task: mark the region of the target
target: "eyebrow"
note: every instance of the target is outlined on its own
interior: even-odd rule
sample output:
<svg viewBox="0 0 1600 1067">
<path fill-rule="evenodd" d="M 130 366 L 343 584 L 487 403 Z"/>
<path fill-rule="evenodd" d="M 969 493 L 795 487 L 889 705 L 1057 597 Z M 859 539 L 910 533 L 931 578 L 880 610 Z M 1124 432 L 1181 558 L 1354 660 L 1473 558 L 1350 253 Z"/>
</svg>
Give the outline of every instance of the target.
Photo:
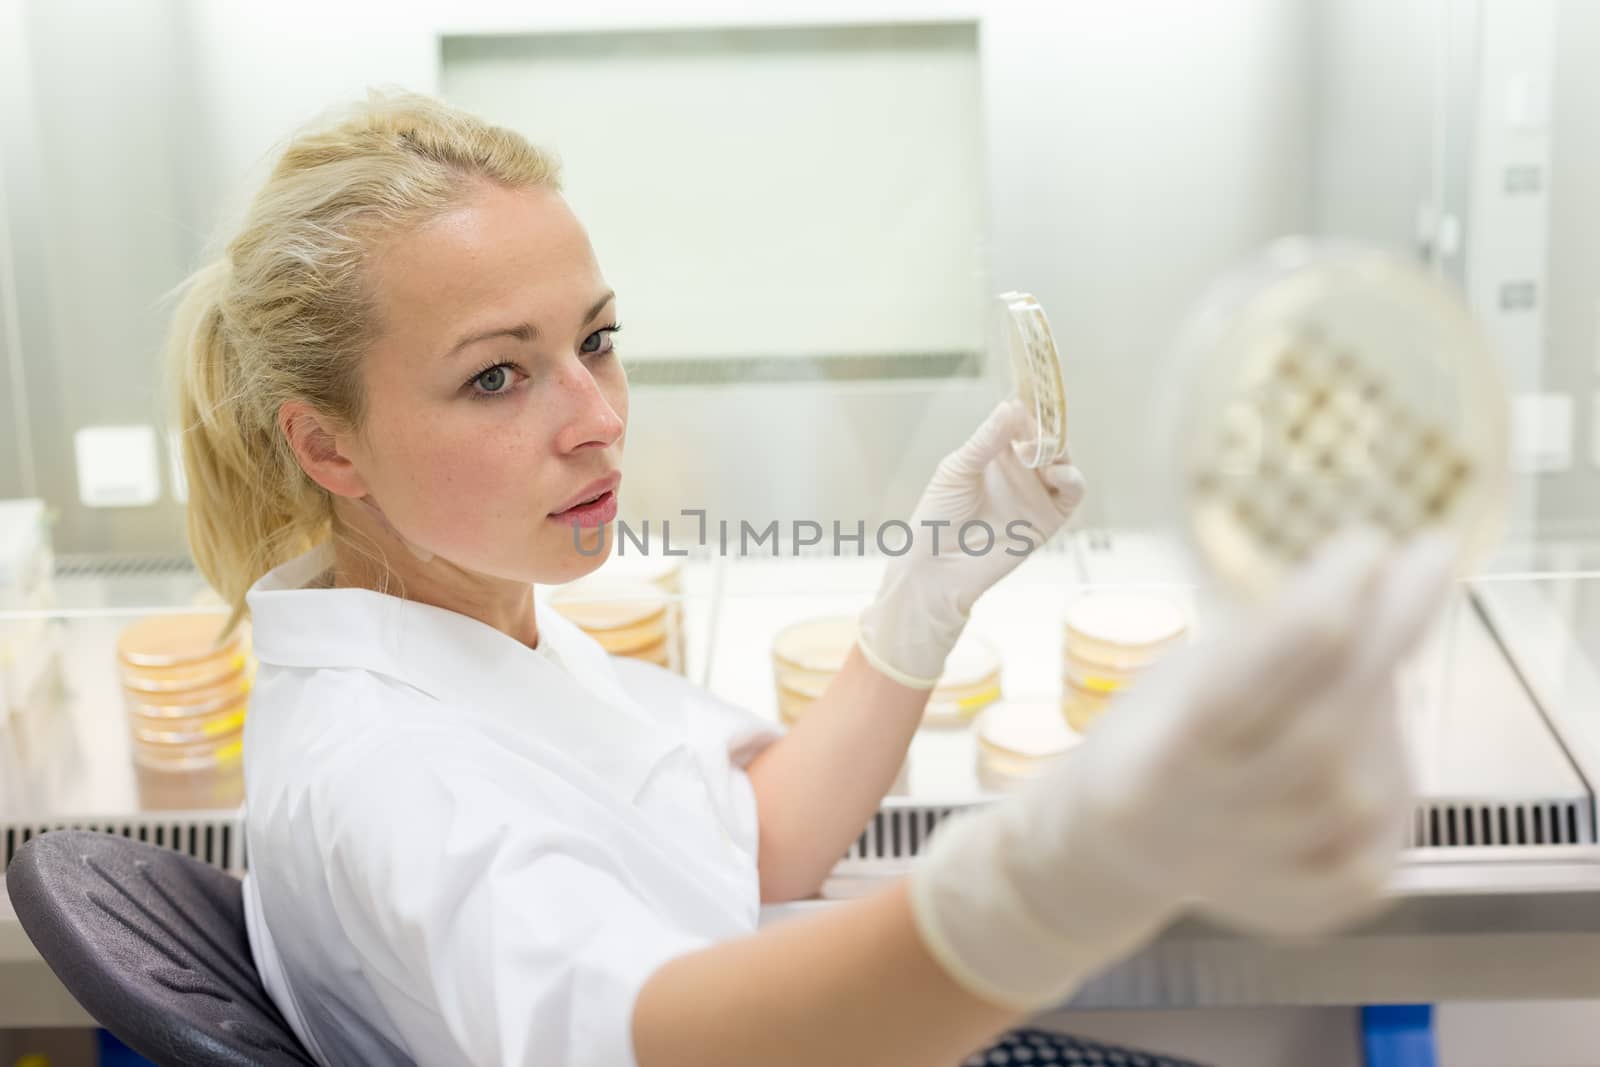
<svg viewBox="0 0 1600 1067">
<path fill-rule="evenodd" d="M 509 336 L 525 343 L 537 338 L 539 330 L 532 323 L 524 322 L 512 326 L 495 328 L 466 336 L 457 341 L 447 352 L 444 358 L 449 359 L 464 348 L 481 341 L 503 336 Z M 615 291 L 608 291 L 588 311 L 583 321 L 588 326 L 615 297 Z"/>
</svg>

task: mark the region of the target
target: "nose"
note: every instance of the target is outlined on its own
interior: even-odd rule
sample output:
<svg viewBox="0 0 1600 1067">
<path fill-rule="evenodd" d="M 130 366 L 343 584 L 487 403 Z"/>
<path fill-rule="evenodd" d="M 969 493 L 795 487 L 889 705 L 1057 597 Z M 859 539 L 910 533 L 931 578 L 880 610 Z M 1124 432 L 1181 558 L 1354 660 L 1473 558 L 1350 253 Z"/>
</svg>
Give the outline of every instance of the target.
<svg viewBox="0 0 1600 1067">
<path fill-rule="evenodd" d="M 625 428 L 625 421 L 607 391 L 583 362 L 575 357 L 566 363 L 560 373 L 559 386 L 563 415 L 556 442 L 557 448 L 565 454 L 586 447 L 608 447 L 621 438 Z"/>
</svg>

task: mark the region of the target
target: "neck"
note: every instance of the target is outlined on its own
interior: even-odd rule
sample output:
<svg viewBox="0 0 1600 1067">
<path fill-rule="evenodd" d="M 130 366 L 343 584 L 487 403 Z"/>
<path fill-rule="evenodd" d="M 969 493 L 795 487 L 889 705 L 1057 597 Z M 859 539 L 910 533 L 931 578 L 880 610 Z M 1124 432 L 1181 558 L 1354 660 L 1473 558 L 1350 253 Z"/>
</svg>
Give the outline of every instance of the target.
<svg viewBox="0 0 1600 1067">
<path fill-rule="evenodd" d="M 463 614 L 489 625 L 530 647 L 537 647 L 539 638 L 534 607 L 534 589 L 530 583 L 506 580 L 468 571 L 436 555 L 424 562 L 383 523 L 341 500 L 335 503 L 333 587 L 340 588 L 363 588 Z"/>
</svg>

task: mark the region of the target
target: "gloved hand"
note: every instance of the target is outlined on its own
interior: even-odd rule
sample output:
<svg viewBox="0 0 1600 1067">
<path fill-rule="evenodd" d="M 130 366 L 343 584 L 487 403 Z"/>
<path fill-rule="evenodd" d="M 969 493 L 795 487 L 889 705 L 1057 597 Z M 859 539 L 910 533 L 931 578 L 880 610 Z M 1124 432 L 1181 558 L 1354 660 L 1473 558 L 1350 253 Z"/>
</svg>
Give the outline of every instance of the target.
<svg viewBox="0 0 1600 1067">
<path fill-rule="evenodd" d="M 1015 398 L 1000 403 L 965 444 L 941 461 L 908 522 L 913 537 L 909 552 L 890 560 L 874 601 L 860 617 L 859 648 L 878 671 L 903 684 L 917 688 L 933 689 L 978 597 L 1057 531 L 1072 514 L 1085 493 L 1084 479 L 1068 457 L 1035 470 L 1022 464 L 1011 444 L 1029 435 L 1031 418 Z"/>
<path fill-rule="evenodd" d="M 1250 931 L 1284 935 L 1319 934 L 1374 908 L 1403 840 L 1411 797 L 1392 700 L 1397 666 L 1417 643 L 1448 589 L 1452 554 L 1442 540 L 1419 540 L 1395 556 L 1371 530 L 1344 534 L 1299 574 L 1273 606 L 1160 663 L 1102 718 L 1084 743 L 1020 793 L 942 827 L 911 877 L 911 899 L 923 942 L 956 981 L 981 998 L 1027 1011 L 1055 1004 L 1084 979 L 1136 947 L 1188 906 Z"/>
</svg>

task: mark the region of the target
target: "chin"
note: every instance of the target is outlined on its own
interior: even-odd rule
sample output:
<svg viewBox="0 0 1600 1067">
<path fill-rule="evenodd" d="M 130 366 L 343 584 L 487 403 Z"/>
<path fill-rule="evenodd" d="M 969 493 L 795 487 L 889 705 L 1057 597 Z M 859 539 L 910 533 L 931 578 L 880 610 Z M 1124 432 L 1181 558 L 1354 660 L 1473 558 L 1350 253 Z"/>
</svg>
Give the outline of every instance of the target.
<svg viewBox="0 0 1600 1067">
<path fill-rule="evenodd" d="M 571 529 L 562 530 L 559 547 L 538 561 L 539 571 L 546 576 L 539 580 L 544 584 L 564 584 L 588 575 L 599 569 L 609 559 L 614 539 L 613 523 L 603 526 L 603 541 L 597 546 L 595 539 L 599 531 L 592 529 L 582 531 L 582 552 L 574 542 Z"/>
</svg>

